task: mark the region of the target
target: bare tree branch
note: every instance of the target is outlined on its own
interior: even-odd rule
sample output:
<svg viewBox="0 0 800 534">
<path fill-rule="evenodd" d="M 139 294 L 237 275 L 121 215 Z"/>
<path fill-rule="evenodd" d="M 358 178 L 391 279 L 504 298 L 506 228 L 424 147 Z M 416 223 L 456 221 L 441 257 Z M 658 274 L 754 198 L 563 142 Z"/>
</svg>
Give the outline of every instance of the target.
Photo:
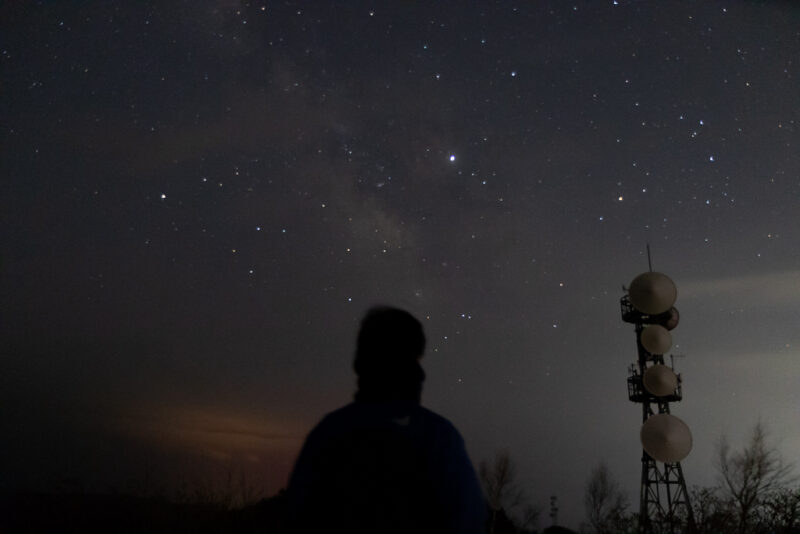
<svg viewBox="0 0 800 534">
<path fill-rule="evenodd" d="M 494 533 L 494 527 L 498 517 L 501 512 L 509 516 L 525 502 L 525 494 L 516 481 L 516 467 L 507 451 L 502 451 L 495 455 L 494 462 L 490 465 L 484 459 L 479 466 L 479 477 L 485 489 L 488 503 L 492 511 L 490 521 L 490 532 Z M 519 517 L 515 521 L 519 528 L 528 528 L 534 525 L 540 512 L 535 507 L 527 506 L 519 513 Z"/>
<path fill-rule="evenodd" d="M 758 506 L 768 495 L 790 481 L 792 466 L 783 462 L 777 450 L 767 443 L 767 433 L 760 422 L 755 425 L 745 449 L 732 454 L 728 440 L 723 436 L 719 441 L 717 449 L 717 464 L 725 496 L 730 502 L 735 514 L 738 532 L 744 534 L 751 531 L 756 519 Z"/>
<path fill-rule="evenodd" d="M 601 462 L 593 471 L 587 483 L 584 496 L 584 503 L 589 524 L 592 530 L 598 534 L 615 533 L 620 532 L 628 504 L 627 500 L 618 483 L 608 469 L 605 463 Z"/>
</svg>

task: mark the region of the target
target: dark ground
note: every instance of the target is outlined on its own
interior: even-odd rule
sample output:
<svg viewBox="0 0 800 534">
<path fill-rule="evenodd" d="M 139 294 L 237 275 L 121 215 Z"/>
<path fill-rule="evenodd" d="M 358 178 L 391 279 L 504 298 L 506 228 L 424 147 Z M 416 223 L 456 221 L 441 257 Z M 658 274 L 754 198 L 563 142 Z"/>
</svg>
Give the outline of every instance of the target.
<svg viewBox="0 0 800 534">
<path fill-rule="evenodd" d="M 238 509 L 230 509 L 217 504 L 177 503 L 163 497 L 144 497 L 125 494 L 69 493 L 0 493 L 0 533 L 85 533 L 89 532 L 140 533 L 166 532 L 175 533 L 255 533 L 284 534 L 286 530 L 283 518 L 284 492 Z M 494 530 L 496 534 L 516 534 L 521 533 L 501 510 Z M 542 534 L 569 534 L 575 532 L 562 527 L 547 527 Z"/>
<path fill-rule="evenodd" d="M 280 511 L 281 495 L 266 499 L 240 509 L 231 510 L 210 504 L 191 504 L 175 503 L 160 497 L 140 497 L 118 494 L 94 494 L 82 493 L 62 494 L 17 493 L 1 495 L 0 500 L 0 532 L 57 532 L 61 533 L 80 532 L 118 532 L 122 533 L 147 532 L 258 532 L 279 533 L 284 532 Z"/>
</svg>

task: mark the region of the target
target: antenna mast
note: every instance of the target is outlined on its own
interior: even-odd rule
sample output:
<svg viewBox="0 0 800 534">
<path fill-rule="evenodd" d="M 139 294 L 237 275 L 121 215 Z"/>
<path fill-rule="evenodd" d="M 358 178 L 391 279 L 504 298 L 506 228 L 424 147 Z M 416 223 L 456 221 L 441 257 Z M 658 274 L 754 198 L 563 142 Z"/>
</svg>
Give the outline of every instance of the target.
<svg viewBox="0 0 800 534">
<path fill-rule="evenodd" d="M 652 271 L 649 243 L 647 247 L 649 272 L 641 274 L 632 281 L 626 294 L 620 300 L 622 320 L 635 326 L 638 362 L 630 366 L 627 381 L 629 400 L 642 405 L 642 421 L 641 438 L 643 447 L 638 534 L 671 534 L 696 533 L 696 527 L 680 462 L 691 451 L 691 433 L 685 423 L 670 413 L 670 402 L 678 402 L 682 399 L 681 376 L 665 365 L 663 355 L 672 345 L 670 331 L 676 327 L 679 321 L 678 311 L 673 305 L 677 296 L 675 285 L 666 275 Z"/>
</svg>

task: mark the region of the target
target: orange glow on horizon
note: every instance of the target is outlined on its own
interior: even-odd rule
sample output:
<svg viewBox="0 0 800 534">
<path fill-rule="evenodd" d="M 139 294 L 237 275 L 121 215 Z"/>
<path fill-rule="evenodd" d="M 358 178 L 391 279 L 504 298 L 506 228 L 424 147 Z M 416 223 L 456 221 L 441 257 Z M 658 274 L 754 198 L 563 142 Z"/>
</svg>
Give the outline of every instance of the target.
<svg viewBox="0 0 800 534">
<path fill-rule="evenodd" d="M 136 415 L 130 414 L 115 418 L 109 426 L 111 431 L 137 441 L 156 454 L 173 459 L 169 464 L 174 472 L 167 475 L 177 480 L 199 479 L 218 484 L 234 471 L 247 475 L 249 481 L 255 481 L 267 497 L 285 486 L 289 473 L 307 432 L 307 428 L 297 421 L 284 421 L 259 414 L 197 406 L 189 407 L 159 406 L 142 415 L 141 406 Z"/>
</svg>

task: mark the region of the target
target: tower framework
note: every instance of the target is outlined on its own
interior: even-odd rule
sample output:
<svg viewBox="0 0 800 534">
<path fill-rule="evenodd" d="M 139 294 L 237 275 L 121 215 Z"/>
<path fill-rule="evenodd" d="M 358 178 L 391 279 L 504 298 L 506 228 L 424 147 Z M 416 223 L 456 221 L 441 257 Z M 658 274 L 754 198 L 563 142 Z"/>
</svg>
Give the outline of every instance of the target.
<svg viewBox="0 0 800 534">
<path fill-rule="evenodd" d="M 680 462 L 664 462 L 661 469 L 656 460 L 642 449 L 642 462 L 638 534 L 693 534 L 696 530 L 694 518 Z M 682 399 L 681 376 L 677 375 L 677 386 L 671 394 L 660 396 L 653 395 L 644 387 L 643 378 L 648 368 L 656 364 L 664 364 L 663 354 L 652 354 L 642 345 L 641 335 L 647 324 L 660 324 L 665 318 L 661 316 L 649 316 L 636 310 L 631 303 L 629 296 L 625 295 L 621 300 L 622 320 L 635 325 L 636 339 L 638 356 L 637 363 L 630 366 L 627 381 L 629 400 L 642 405 L 642 422 L 645 423 L 653 415 L 670 413 L 670 402 L 678 402 Z"/>
</svg>

